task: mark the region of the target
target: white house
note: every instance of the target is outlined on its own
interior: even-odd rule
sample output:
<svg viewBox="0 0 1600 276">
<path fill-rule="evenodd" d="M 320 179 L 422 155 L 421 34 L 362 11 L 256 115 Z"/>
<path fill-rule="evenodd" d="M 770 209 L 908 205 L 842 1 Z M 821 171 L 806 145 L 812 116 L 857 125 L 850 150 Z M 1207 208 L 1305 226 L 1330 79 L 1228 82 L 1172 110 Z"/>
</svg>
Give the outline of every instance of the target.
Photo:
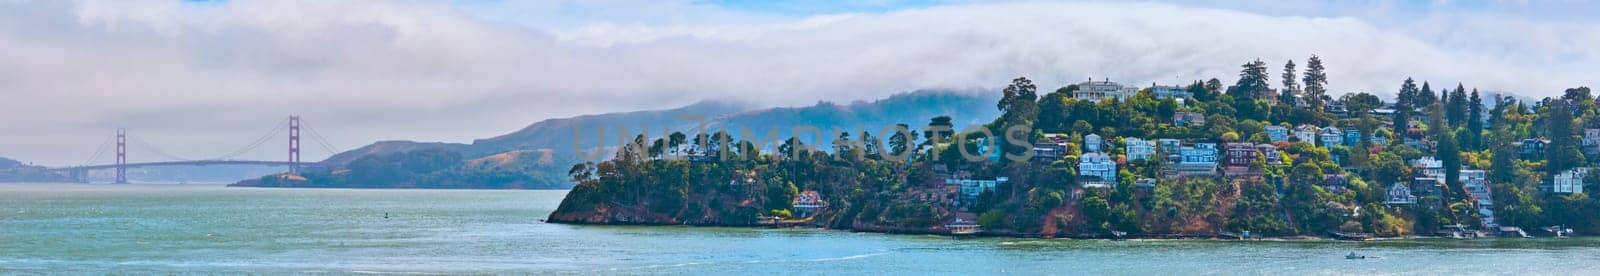
<svg viewBox="0 0 1600 276">
<path fill-rule="evenodd" d="M 1389 205 L 1404 205 L 1415 204 L 1417 200 L 1417 197 L 1411 194 L 1410 190 L 1404 183 L 1399 182 L 1392 184 L 1387 193 L 1385 203 Z"/>
<path fill-rule="evenodd" d="M 826 206 L 826 202 L 822 198 L 818 192 L 813 190 L 808 190 L 802 192 L 794 198 L 792 204 L 793 210 L 797 212 L 799 217 L 803 217 L 808 216 L 816 211 L 821 209 Z"/>
<path fill-rule="evenodd" d="M 1318 127 L 1310 125 L 1300 125 L 1294 129 L 1293 134 L 1296 139 L 1301 142 L 1305 142 L 1309 143 L 1316 144 L 1317 135 L 1320 129 Z"/>
<path fill-rule="evenodd" d="M 1552 184 L 1552 191 L 1556 193 L 1570 194 L 1573 193 L 1582 193 L 1583 185 L 1583 180 L 1587 173 L 1588 168 L 1574 168 L 1560 173 L 1555 176 Z"/>
<path fill-rule="evenodd" d="M 997 185 L 1008 182 L 1008 177 L 998 177 L 992 180 L 968 179 L 962 179 L 952 178 L 946 179 L 946 185 L 955 186 L 959 186 L 961 201 L 969 202 L 975 199 L 984 191 L 994 191 Z"/>
<path fill-rule="evenodd" d="M 1090 134 L 1085 136 L 1084 137 L 1084 145 L 1083 152 L 1101 152 L 1104 144 L 1103 138 L 1096 134 Z"/>
<path fill-rule="evenodd" d="M 1430 156 L 1425 156 L 1411 161 L 1411 165 L 1419 172 L 1428 177 L 1440 179 L 1444 179 L 1444 170 L 1442 161 Z"/>
<path fill-rule="evenodd" d="M 1182 146 L 1179 151 L 1180 153 L 1180 160 L 1176 167 L 1179 174 L 1186 175 L 1210 175 L 1215 174 L 1218 160 L 1218 151 L 1215 143 L 1198 143 L 1193 146 Z"/>
<path fill-rule="evenodd" d="M 1492 192 L 1487 180 L 1487 173 L 1483 170 L 1461 170 L 1459 178 L 1463 184 L 1463 188 L 1477 205 L 1480 216 L 1480 223 L 1486 228 L 1497 226 L 1497 223 L 1494 218 Z"/>
<path fill-rule="evenodd" d="M 1112 161 L 1108 155 L 1096 152 L 1081 154 L 1078 170 L 1080 182 L 1086 187 L 1106 187 L 1115 185 L 1117 172 L 1116 163 Z"/>
<path fill-rule="evenodd" d="M 1118 83 L 1107 80 L 1097 81 L 1091 80 L 1077 84 L 1078 90 L 1073 93 L 1073 98 L 1079 100 L 1095 101 L 1096 102 L 1108 99 L 1122 101 L 1133 96 L 1137 93 L 1138 88 L 1124 86 Z"/>
<path fill-rule="evenodd" d="M 1183 104 L 1185 100 L 1192 96 L 1190 92 L 1185 87 L 1179 86 L 1168 86 L 1156 85 L 1152 82 L 1152 86 L 1149 88 L 1151 92 L 1156 99 L 1161 99 L 1174 98 L 1179 104 Z"/>
<path fill-rule="evenodd" d="M 1173 122 L 1174 126 L 1189 126 L 1193 125 L 1197 126 L 1206 124 L 1206 119 L 1204 115 L 1194 112 L 1176 112 L 1173 117 Z"/>
<path fill-rule="evenodd" d="M 1141 160 L 1149 158 L 1155 151 L 1155 142 L 1141 139 L 1129 137 L 1124 139 L 1124 142 L 1126 150 L 1126 154 L 1130 160 Z"/>
</svg>

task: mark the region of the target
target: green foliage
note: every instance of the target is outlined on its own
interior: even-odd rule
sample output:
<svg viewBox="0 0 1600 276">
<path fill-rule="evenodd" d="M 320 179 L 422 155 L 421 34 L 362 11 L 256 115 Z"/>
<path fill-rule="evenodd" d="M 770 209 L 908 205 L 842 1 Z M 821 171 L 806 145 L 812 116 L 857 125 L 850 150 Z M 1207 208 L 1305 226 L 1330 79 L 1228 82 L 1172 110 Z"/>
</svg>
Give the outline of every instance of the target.
<svg viewBox="0 0 1600 276">
<path fill-rule="evenodd" d="M 709 162 L 658 159 L 638 151 L 623 150 L 613 161 L 573 166 L 565 177 L 579 182 L 558 211 L 606 209 L 648 210 L 649 216 L 672 218 L 672 223 L 706 221 L 748 223 L 758 214 L 786 216 L 800 191 L 818 191 L 830 207 L 813 217 L 822 225 L 839 228 L 866 226 L 893 229 L 933 227 L 972 214 L 985 229 L 1011 233 L 1034 234 L 1054 229 L 1065 233 L 1200 233 L 1222 230 L 1266 235 L 1322 235 L 1333 231 L 1364 232 L 1387 236 L 1430 233 L 1442 225 L 1477 222 L 1476 207 L 1463 195 L 1460 169 L 1488 169 L 1497 213 L 1502 224 L 1533 227 L 1559 223 L 1600 233 L 1600 205 L 1591 194 L 1542 195 L 1537 187 L 1557 171 L 1597 163 L 1581 155 L 1581 128 L 1600 127 L 1599 110 L 1587 89 L 1570 89 L 1562 99 L 1547 99 L 1531 107 L 1510 98 L 1495 99 L 1496 107 L 1485 113 L 1477 91 L 1468 94 L 1463 84 L 1436 96 L 1428 83 L 1405 79 L 1396 95 L 1393 118 L 1370 115 L 1385 104 L 1378 96 L 1361 92 L 1325 98 L 1327 80 L 1321 59 L 1313 55 L 1298 79 L 1290 61 L 1281 78 L 1286 92 L 1302 85 L 1308 106 L 1295 106 L 1288 96 L 1259 94 L 1269 90 L 1266 64 L 1258 60 L 1243 64 L 1237 83 L 1225 89 L 1218 79 L 1192 82 L 1187 88 L 1195 97 L 1181 104 L 1143 91 L 1124 101 L 1084 101 L 1071 98 L 1078 88 L 1071 84 L 1039 97 L 1036 86 L 1026 78 L 1012 79 L 995 106 L 1002 114 L 986 125 L 996 138 L 976 132 L 961 133 L 950 116 L 932 117 L 919 135 L 889 134 L 889 152 L 919 152 L 908 160 L 889 160 L 871 146 L 877 139 L 869 133 L 840 133 L 833 152 L 801 152 L 796 138 L 776 149 L 785 158 L 772 158 L 750 149 L 753 159 Z M 1129 137 L 1182 139 L 1189 143 L 1239 141 L 1270 143 L 1263 126 L 1295 126 L 1305 124 L 1357 129 L 1364 136 L 1357 145 L 1326 147 L 1308 141 L 1280 144 L 1282 165 L 1272 165 L 1259 158 L 1247 168 L 1261 171 L 1260 177 L 1171 176 L 1172 164 L 1155 160 L 1130 160 L 1120 142 Z M 1038 130 L 1025 135 L 1038 143 L 1045 133 L 1064 133 L 1069 141 L 1066 157 L 1056 162 L 996 162 L 963 160 L 960 151 L 978 152 L 979 144 L 1000 141 L 999 132 L 1009 125 L 1034 125 Z M 1384 206 L 1387 188 L 1420 175 L 1406 161 L 1432 155 L 1444 163 L 1447 184 L 1442 196 L 1423 198 L 1435 204 Z M 1078 187 L 1076 166 L 1084 135 L 1098 134 L 1115 142 L 1105 151 L 1118 159 L 1118 185 L 1111 189 Z M 458 156 L 422 154 L 409 161 L 363 160 L 364 170 L 402 172 L 399 176 L 351 173 L 349 177 L 388 182 L 412 174 L 427 175 L 460 161 Z M 946 174 L 933 173 L 937 166 L 948 172 L 967 172 L 975 179 L 1006 177 L 1012 180 L 959 205 L 939 200 L 959 197 L 942 189 Z M 1543 160 L 1522 160 L 1516 142 L 1531 138 L 1551 139 Z M 1171 117 L 1180 111 L 1206 114 L 1207 123 L 1177 127 Z M 653 141 L 636 136 L 635 144 L 671 148 L 684 142 L 680 134 Z M 1330 114 L 1322 109 L 1325 99 L 1344 104 L 1349 114 Z M 1348 178 L 1347 191 L 1323 185 L 1327 175 Z M 737 186 L 739 173 L 758 174 L 756 183 Z M 1160 179 L 1148 191 L 1132 183 L 1141 178 Z M 1379 145 L 1365 140 L 1375 133 L 1393 142 Z M 1421 147 L 1405 146 L 1405 138 L 1424 139 Z M 1412 135 L 1409 122 L 1417 122 L 1424 135 Z M 1007 153 L 1028 150 L 1000 142 Z M 714 139 L 728 144 L 743 145 L 745 141 Z M 1360 168 L 1360 173 L 1346 172 L 1346 167 Z"/>
</svg>

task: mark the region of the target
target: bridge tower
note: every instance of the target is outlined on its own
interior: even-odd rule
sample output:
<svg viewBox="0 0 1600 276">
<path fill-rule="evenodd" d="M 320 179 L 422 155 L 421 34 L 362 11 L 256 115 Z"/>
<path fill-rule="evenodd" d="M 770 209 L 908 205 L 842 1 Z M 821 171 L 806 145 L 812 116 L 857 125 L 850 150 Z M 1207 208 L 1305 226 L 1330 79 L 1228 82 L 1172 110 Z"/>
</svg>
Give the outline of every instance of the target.
<svg viewBox="0 0 1600 276">
<path fill-rule="evenodd" d="M 126 130 L 123 128 L 118 128 L 116 135 L 115 178 L 115 183 L 120 184 L 127 184 L 126 173 Z"/>
<path fill-rule="evenodd" d="M 300 153 L 300 126 L 301 128 L 300 116 L 290 116 L 288 129 L 289 135 L 288 163 L 289 173 L 299 173 Z"/>
</svg>

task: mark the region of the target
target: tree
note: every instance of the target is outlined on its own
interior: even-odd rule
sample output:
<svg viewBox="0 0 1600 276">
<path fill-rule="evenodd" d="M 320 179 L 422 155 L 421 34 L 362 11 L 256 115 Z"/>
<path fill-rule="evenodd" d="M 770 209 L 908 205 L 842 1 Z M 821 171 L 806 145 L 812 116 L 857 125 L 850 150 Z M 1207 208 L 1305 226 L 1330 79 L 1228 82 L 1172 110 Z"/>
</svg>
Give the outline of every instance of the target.
<svg viewBox="0 0 1600 276">
<path fill-rule="evenodd" d="M 675 131 L 669 135 L 666 145 L 670 148 L 673 155 L 677 155 L 679 153 L 680 147 L 686 143 L 687 137 L 684 133 Z"/>
<path fill-rule="evenodd" d="M 1295 97 L 1294 92 L 1297 90 L 1298 86 L 1296 82 L 1297 76 L 1295 72 L 1295 65 L 1293 61 L 1289 59 L 1284 66 L 1284 72 L 1281 77 L 1283 86 L 1283 90 L 1280 96 L 1280 101 L 1291 106 L 1295 104 Z"/>
<path fill-rule="evenodd" d="M 1465 124 L 1467 109 L 1467 104 L 1466 93 L 1463 85 L 1458 82 L 1458 87 L 1453 91 L 1450 94 L 1446 112 L 1449 123 L 1452 128 L 1456 127 L 1460 127 Z"/>
<path fill-rule="evenodd" d="M 1267 70 L 1265 63 L 1259 59 L 1243 64 L 1239 75 L 1239 79 L 1233 87 L 1229 94 L 1238 99 L 1243 98 L 1254 99 L 1266 96 L 1259 94 L 1269 89 Z"/>
<path fill-rule="evenodd" d="M 1467 102 L 1467 119 L 1465 131 L 1464 148 L 1469 151 L 1477 151 L 1483 149 L 1483 142 L 1482 133 L 1485 127 L 1482 116 L 1483 110 L 1483 104 L 1477 89 L 1473 89 Z"/>
<path fill-rule="evenodd" d="M 1438 137 L 1437 157 L 1441 162 L 1445 172 L 1446 190 L 1456 189 L 1460 189 L 1462 184 L 1459 178 L 1462 163 L 1460 154 L 1460 150 L 1453 131 L 1443 131 L 1443 136 Z M 1446 191 L 1444 195 L 1444 199 L 1454 200 L 1450 191 Z"/>
<path fill-rule="evenodd" d="M 890 138 L 888 143 L 891 148 L 891 152 L 890 155 L 901 155 L 906 153 L 910 146 L 916 138 L 916 132 L 912 131 L 896 131 Z M 906 124 L 901 123 L 896 125 L 900 129 L 910 130 L 910 127 Z"/>
<path fill-rule="evenodd" d="M 1284 88 L 1287 89 L 1292 90 L 1298 86 L 1296 82 L 1297 76 L 1295 72 L 1295 65 L 1293 60 L 1288 60 L 1284 66 L 1284 72 L 1282 75 L 1282 83 Z"/>
<path fill-rule="evenodd" d="M 1549 101 L 1545 116 L 1546 135 L 1550 141 L 1545 150 L 1547 165 L 1547 172 L 1553 175 L 1580 165 L 1583 158 L 1575 133 L 1573 121 L 1572 101 L 1563 99 L 1554 99 Z"/>
<path fill-rule="evenodd" d="M 1209 95 L 1217 95 L 1222 93 L 1223 86 L 1220 80 L 1215 78 L 1211 78 L 1205 82 L 1204 88 L 1207 90 Z M 1208 101 L 1212 98 L 1201 99 L 1197 98 L 1197 100 Z"/>
<path fill-rule="evenodd" d="M 1452 191 L 1461 187 L 1459 182 L 1460 160 L 1459 148 L 1453 131 L 1444 125 L 1447 124 L 1442 106 L 1436 104 L 1430 106 L 1429 111 L 1430 116 L 1429 135 L 1437 142 L 1435 158 L 1441 161 L 1445 171 L 1446 185 L 1440 198 L 1447 202 L 1453 201 Z"/>
<path fill-rule="evenodd" d="M 1003 113 L 1000 120 L 999 130 L 1014 125 L 1022 125 L 1031 126 L 1037 118 L 1039 113 L 1037 98 L 1037 88 L 1028 78 L 1020 77 L 1013 80 L 1011 84 L 1002 91 L 1002 97 L 996 105 L 997 109 Z"/>
<path fill-rule="evenodd" d="M 1415 94 L 1412 102 L 1414 107 L 1419 108 L 1427 108 L 1438 101 L 1438 96 L 1435 95 L 1428 82 L 1424 81 L 1421 89 L 1419 93 Z"/>
<path fill-rule="evenodd" d="M 1403 83 L 1396 97 L 1396 101 L 1394 107 L 1395 111 L 1393 120 L 1394 128 L 1393 133 L 1404 133 L 1409 126 L 1408 124 L 1415 110 L 1415 96 L 1420 93 L 1413 79 L 1408 77 Z M 1401 143 L 1400 139 L 1394 139 L 1393 143 L 1397 144 Z"/>
<path fill-rule="evenodd" d="M 1311 106 L 1315 110 L 1320 110 L 1322 107 L 1322 98 L 1326 93 L 1327 76 L 1324 71 L 1325 69 L 1321 59 L 1317 55 L 1312 55 L 1307 62 L 1307 70 L 1303 77 L 1303 83 L 1306 96 Z"/>
<path fill-rule="evenodd" d="M 1053 92 L 1047 94 L 1039 99 L 1037 105 L 1039 109 L 1039 114 L 1036 126 L 1047 132 L 1063 132 L 1070 127 L 1071 119 L 1066 113 L 1071 109 L 1067 102 L 1071 97 L 1072 90 L 1067 87 L 1063 87 Z"/>
<path fill-rule="evenodd" d="M 1492 115 L 1491 134 L 1488 147 L 1491 155 L 1491 161 L 1489 171 L 1489 180 L 1494 183 L 1509 183 L 1515 181 L 1514 168 L 1515 163 L 1518 159 L 1519 147 L 1513 144 L 1521 137 L 1515 136 L 1516 126 L 1523 119 L 1518 110 L 1520 106 L 1513 97 L 1498 99 Z"/>
<path fill-rule="evenodd" d="M 949 142 L 954 134 L 953 124 L 951 116 L 942 115 L 931 118 L 923 135 L 925 139 L 922 145 L 928 145 L 937 146 L 932 143 L 941 143 Z"/>
<path fill-rule="evenodd" d="M 1021 126 L 1031 129 L 1039 117 L 1039 110 L 1037 88 L 1031 81 L 1024 77 L 1020 77 L 1013 80 L 1011 84 L 1003 90 L 1003 96 L 996 105 L 1003 114 L 989 125 L 989 130 L 998 135 L 1004 135 L 1009 127 Z M 1020 156 L 1031 149 L 1026 146 L 1022 146 L 1006 143 L 1003 139 L 997 144 L 1004 154 L 1011 154 Z M 1010 159 L 1002 159 L 1002 162 L 1009 162 Z"/>
<path fill-rule="evenodd" d="M 1345 102 L 1348 112 L 1352 114 L 1356 114 L 1357 117 L 1365 116 L 1375 109 L 1382 106 L 1383 104 L 1382 100 L 1376 96 L 1368 93 L 1363 92 L 1361 93 L 1354 93 L 1341 96 L 1341 101 Z"/>
<path fill-rule="evenodd" d="M 584 163 L 576 163 L 570 168 L 568 173 L 571 181 L 574 183 L 582 183 L 594 178 L 594 163 L 590 162 L 586 162 Z"/>
</svg>

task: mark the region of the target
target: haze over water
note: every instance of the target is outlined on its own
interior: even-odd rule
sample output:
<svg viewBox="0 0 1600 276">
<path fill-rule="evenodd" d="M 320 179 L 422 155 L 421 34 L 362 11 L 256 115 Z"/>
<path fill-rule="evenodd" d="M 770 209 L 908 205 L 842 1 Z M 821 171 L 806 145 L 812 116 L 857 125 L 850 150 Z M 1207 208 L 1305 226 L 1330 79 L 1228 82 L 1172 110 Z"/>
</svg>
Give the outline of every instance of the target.
<svg viewBox="0 0 1600 276">
<path fill-rule="evenodd" d="M 1297 242 L 1041 240 L 998 238 L 953 239 L 939 236 L 896 235 L 805 229 L 585 226 L 550 224 L 539 221 L 556 208 L 566 191 L 500 190 L 384 190 L 227 188 L 214 185 L 162 185 L 0 184 L 0 273 L 320 273 L 508 273 L 523 272 L 593 274 L 679 273 L 750 274 L 779 271 L 864 274 L 941 273 L 1098 274 L 1347 274 L 1351 273 L 1414 274 L 1579 274 L 1600 271 L 1600 239 L 1504 239 L 1461 241 L 1433 239 L 1373 242 Z M 1345 261 L 1343 255 L 1353 251 L 1376 258 Z"/>
</svg>

